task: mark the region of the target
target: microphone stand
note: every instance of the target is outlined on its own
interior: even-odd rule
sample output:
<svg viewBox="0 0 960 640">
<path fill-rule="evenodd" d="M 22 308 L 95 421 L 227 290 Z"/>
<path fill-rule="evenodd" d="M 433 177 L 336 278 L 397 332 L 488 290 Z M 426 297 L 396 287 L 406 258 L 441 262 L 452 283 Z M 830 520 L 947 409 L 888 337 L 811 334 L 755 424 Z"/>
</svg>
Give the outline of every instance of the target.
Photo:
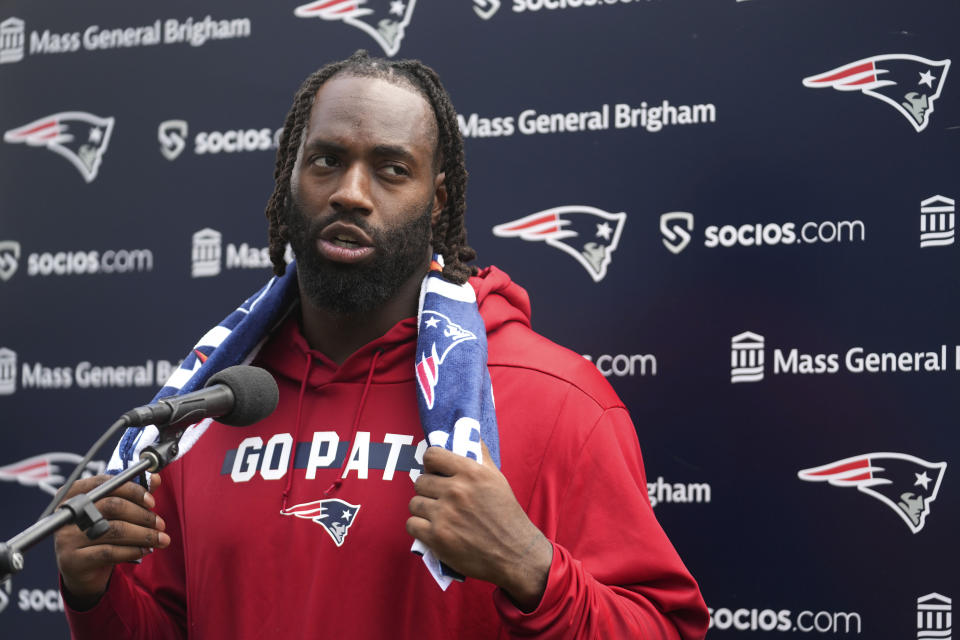
<svg viewBox="0 0 960 640">
<path fill-rule="evenodd" d="M 51 514 L 41 519 L 6 542 L 0 542 L 0 583 L 24 568 L 24 552 L 52 534 L 63 526 L 75 523 L 92 541 L 109 531 L 109 524 L 94 505 L 95 501 L 111 493 L 125 482 L 146 471 L 155 472 L 163 468 L 176 457 L 182 428 L 173 433 L 163 434 L 160 441 L 144 449 L 140 457 L 140 461 L 87 493 L 78 494 L 63 503 Z"/>
</svg>

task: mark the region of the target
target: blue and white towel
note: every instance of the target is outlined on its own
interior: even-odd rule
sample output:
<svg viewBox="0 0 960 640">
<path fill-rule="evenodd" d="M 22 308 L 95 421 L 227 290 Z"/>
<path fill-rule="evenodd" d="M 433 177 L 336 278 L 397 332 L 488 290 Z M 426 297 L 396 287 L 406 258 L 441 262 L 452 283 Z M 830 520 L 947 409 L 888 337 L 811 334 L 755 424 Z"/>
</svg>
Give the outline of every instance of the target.
<svg viewBox="0 0 960 640">
<path fill-rule="evenodd" d="M 496 464 L 500 466 L 499 441 L 492 389 L 487 364 L 486 332 L 477 305 L 475 292 L 469 284 L 456 285 L 443 279 L 440 273 L 443 259 L 436 255 L 421 286 L 418 311 L 418 334 L 415 364 L 420 419 L 428 442 L 482 462 L 481 437 Z M 297 280 L 295 266 L 292 262 L 283 277 L 274 277 L 215 327 L 204 335 L 152 400 L 199 390 L 213 374 L 229 366 L 250 363 L 275 327 L 289 311 L 297 296 Z M 160 431 L 154 426 L 127 429 L 112 455 L 106 472 L 115 474 L 137 462 L 143 449 L 156 441 Z M 419 553 L 443 590 L 458 576 L 439 562 L 430 550 L 415 540 L 412 551 Z M 206 419 L 186 429 L 180 441 L 178 458 L 186 454 L 213 421 Z"/>
</svg>

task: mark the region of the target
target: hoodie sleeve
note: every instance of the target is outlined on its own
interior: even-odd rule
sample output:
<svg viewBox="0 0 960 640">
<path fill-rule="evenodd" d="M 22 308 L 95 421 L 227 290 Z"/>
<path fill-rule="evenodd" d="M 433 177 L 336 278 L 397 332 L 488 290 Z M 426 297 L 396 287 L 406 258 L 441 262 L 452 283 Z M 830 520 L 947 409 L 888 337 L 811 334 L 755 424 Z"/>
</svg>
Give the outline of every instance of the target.
<svg viewBox="0 0 960 640">
<path fill-rule="evenodd" d="M 698 588 L 654 516 L 647 495 L 645 474 L 635 432 L 627 411 L 621 407 L 604 411 L 587 438 L 574 469 L 555 469 L 553 481 L 559 483 L 565 472 L 570 483 L 559 493 L 555 513 L 560 514 L 552 538 L 554 553 L 546 590 L 537 609 L 527 614 L 517 609 L 500 589 L 494 593 L 495 604 L 510 637 L 531 637 L 555 639 L 594 638 L 695 639 L 704 637 L 709 617 Z M 564 411 L 568 419 L 576 419 L 577 411 Z"/>
<path fill-rule="evenodd" d="M 139 564 L 128 563 L 117 565 L 114 569 L 106 592 L 95 606 L 85 611 L 74 610 L 65 602 L 65 612 L 71 631 L 71 637 L 77 640 L 109 638 L 123 638 L 135 640 L 174 640 L 187 637 L 186 628 L 184 561 L 180 521 L 172 491 L 173 487 L 180 479 L 177 465 L 172 465 L 163 472 L 163 483 L 152 492 L 157 504 L 155 511 L 163 517 L 172 542 L 168 548 L 155 550 Z"/>
</svg>

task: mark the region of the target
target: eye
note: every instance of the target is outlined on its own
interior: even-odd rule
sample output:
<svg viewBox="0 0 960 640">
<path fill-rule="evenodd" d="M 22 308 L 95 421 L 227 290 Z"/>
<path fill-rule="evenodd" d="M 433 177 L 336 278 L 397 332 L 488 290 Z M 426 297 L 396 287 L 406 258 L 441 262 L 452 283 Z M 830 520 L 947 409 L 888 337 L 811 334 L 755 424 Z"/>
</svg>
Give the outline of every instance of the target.
<svg viewBox="0 0 960 640">
<path fill-rule="evenodd" d="M 318 167 L 323 168 L 331 168 L 337 166 L 338 162 L 336 157 L 328 154 L 324 154 L 316 157 L 312 160 L 312 164 Z"/>
<path fill-rule="evenodd" d="M 409 170 L 405 166 L 397 164 L 389 164 L 384 166 L 383 171 L 388 175 L 392 177 L 398 177 L 409 176 L 410 174 Z"/>
</svg>

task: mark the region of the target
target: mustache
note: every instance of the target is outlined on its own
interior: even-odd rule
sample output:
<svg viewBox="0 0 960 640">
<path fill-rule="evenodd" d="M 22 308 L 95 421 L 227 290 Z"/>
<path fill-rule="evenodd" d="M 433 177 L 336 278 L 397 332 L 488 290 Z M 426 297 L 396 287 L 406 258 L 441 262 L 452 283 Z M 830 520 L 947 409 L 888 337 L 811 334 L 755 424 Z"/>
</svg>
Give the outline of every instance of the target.
<svg viewBox="0 0 960 640">
<path fill-rule="evenodd" d="M 306 221 L 307 238 L 317 239 L 324 228 L 335 222 L 340 222 L 355 226 L 374 240 L 379 240 L 379 231 L 371 227 L 365 214 L 355 211 L 335 211 L 318 218 L 307 218 L 301 209 L 295 202 L 291 202 L 289 215 L 295 216 L 302 221 Z"/>
</svg>

